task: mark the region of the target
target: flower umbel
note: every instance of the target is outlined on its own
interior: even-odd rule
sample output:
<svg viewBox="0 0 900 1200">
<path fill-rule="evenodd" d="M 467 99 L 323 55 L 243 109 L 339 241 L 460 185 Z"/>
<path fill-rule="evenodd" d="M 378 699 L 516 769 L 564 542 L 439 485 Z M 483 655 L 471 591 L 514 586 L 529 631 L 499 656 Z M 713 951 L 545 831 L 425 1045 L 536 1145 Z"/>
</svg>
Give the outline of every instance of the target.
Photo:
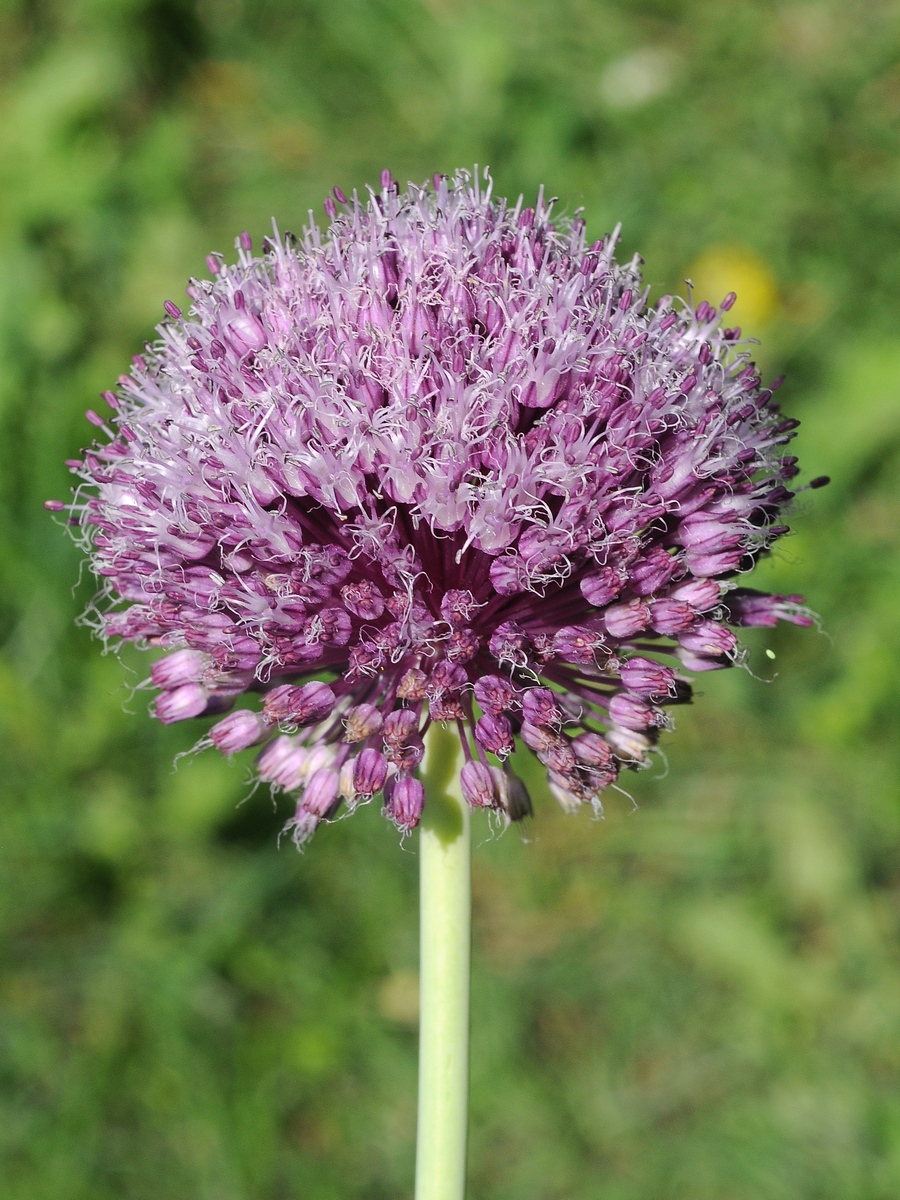
<svg viewBox="0 0 900 1200">
<path fill-rule="evenodd" d="M 152 667 L 156 714 L 164 723 L 229 710 L 241 694 L 262 693 L 262 705 L 228 712 L 208 733 L 224 754 L 259 745 L 258 777 L 299 797 L 291 828 L 298 845 L 335 812 L 383 793 L 385 813 L 405 832 L 417 825 L 425 797 L 416 773 L 430 721 L 457 725 L 466 757 L 460 783 L 468 803 L 516 819 L 531 811 L 527 793 L 507 763 L 518 737 L 545 764 L 553 792 L 566 809 L 593 805 L 622 768 L 643 765 L 671 706 L 691 699 L 683 672 L 729 667 L 740 655 L 732 625 L 810 624 L 799 597 L 766 596 L 733 583 L 785 531 L 779 516 L 798 468 L 784 451 L 797 422 L 784 419 L 723 316 L 734 300 L 694 306 L 667 297 L 650 307 L 636 260 L 622 266 L 614 260 L 615 235 L 588 245 L 581 220 L 555 221 L 541 193 L 534 208 L 493 199 L 490 182 L 464 173 L 401 193 L 387 171 L 368 199 L 326 201 L 331 228 L 267 239 L 257 257 L 244 233 L 234 266 L 210 256 L 211 282 L 190 281 L 188 314 L 169 303 L 159 339 L 105 397 L 114 412 L 106 441 L 69 465 L 85 481 L 68 513 L 81 528 L 108 602 L 97 619 L 102 635 L 173 650 Z"/>
</svg>

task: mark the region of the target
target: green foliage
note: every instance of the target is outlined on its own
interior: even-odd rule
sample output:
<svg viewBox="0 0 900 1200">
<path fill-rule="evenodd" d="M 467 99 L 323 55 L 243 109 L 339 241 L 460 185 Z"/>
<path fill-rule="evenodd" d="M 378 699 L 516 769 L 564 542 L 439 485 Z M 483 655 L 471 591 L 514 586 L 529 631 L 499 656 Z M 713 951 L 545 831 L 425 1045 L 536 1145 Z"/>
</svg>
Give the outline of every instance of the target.
<svg viewBox="0 0 900 1200">
<path fill-rule="evenodd" d="M 62 465 L 90 436 L 80 414 L 120 372 L 210 249 L 228 249 L 236 232 L 298 227 L 333 185 L 362 186 L 387 164 L 403 179 L 489 161 L 502 194 L 549 186 L 599 234 L 622 219 L 625 250 L 640 248 L 658 290 L 732 262 L 767 373 L 787 372 L 784 406 L 804 420 L 797 447 L 809 475 L 829 472 L 836 483 L 797 502 L 796 533 L 758 573 L 764 585 L 808 594 L 825 631 L 752 631 L 749 672 L 707 677 L 666 748 L 669 768 L 629 779 L 635 800 L 613 793 L 604 823 L 565 817 L 543 796 L 527 837 L 481 835 L 477 861 L 471 1181 L 472 1200 L 888 1200 L 900 1193 L 900 810 L 898 806 L 900 525 L 900 138 L 900 8 L 887 0 L 770 5 L 760 0 L 518 0 L 7 0 L 0 8 L 0 640 L 0 736 L 4 789 L 0 859 L 0 1173 L 8 1200 L 257 1200 L 396 1197 L 411 1192 L 415 1091 L 416 856 L 372 810 L 320 833 L 303 858 L 275 841 L 285 814 L 246 784 L 246 767 L 206 755 L 173 761 L 197 733 L 148 719 L 139 655 L 106 659 L 74 621 L 91 596 L 75 549 L 39 505 L 71 486 Z"/>
</svg>

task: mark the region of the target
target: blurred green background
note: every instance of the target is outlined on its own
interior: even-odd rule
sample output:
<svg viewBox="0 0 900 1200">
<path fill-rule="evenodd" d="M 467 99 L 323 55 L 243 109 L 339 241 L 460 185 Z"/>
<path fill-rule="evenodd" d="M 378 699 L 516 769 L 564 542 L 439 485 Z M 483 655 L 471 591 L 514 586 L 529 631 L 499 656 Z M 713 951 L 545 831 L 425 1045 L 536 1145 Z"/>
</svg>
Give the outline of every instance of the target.
<svg viewBox="0 0 900 1200">
<path fill-rule="evenodd" d="M 380 1200 L 411 1195 L 415 1108 L 416 855 L 373 810 L 321 832 L 303 857 L 275 841 L 285 813 L 248 788 L 248 764 L 206 755 L 172 764 L 199 731 L 149 720 L 139 655 L 120 665 L 73 623 L 92 593 L 75 549 L 40 504 L 71 486 L 62 462 L 90 439 L 82 413 L 121 371 L 212 248 L 231 253 L 236 233 L 298 228 L 336 182 L 349 192 L 389 166 L 403 182 L 472 163 L 491 164 L 499 194 L 532 194 L 543 181 L 569 212 L 583 204 L 593 237 L 622 220 L 624 252 L 640 249 L 656 294 L 693 280 L 700 298 L 738 291 L 737 319 L 760 339 L 765 374 L 787 373 L 783 406 L 804 421 L 796 445 L 808 474 L 831 473 L 834 486 L 798 499 L 791 536 L 758 572 L 763 585 L 807 593 L 824 630 L 751 631 L 750 672 L 705 676 L 658 769 L 625 780 L 633 798 L 612 792 L 604 822 L 565 817 L 542 796 L 531 828 L 493 840 L 481 826 L 476 856 L 471 1197 L 478 1200 L 892 1200 L 900 1194 L 900 826 L 897 683 L 900 642 L 900 5 L 879 0 L 791 3 L 739 0 L 5 0 L 0 6 L 0 574 L 0 740 L 2 744 L 0 1190 L 8 1200 Z"/>
</svg>

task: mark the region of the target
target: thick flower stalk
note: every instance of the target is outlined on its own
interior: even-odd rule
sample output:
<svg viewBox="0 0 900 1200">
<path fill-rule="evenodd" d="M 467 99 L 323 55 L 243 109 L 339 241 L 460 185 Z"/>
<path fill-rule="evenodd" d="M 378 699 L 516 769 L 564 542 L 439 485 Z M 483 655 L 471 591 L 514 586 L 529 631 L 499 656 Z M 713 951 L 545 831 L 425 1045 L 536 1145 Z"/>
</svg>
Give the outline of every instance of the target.
<svg viewBox="0 0 900 1200">
<path fill-rule="evenodd" d="M 425 798 L 417 772 L 430 722 L 457 727 L 465 756 L 459 782 L 467 803 L 515 820 L 530 811 L 530 798 L 508 763 L 518 737 L 545 764 L 553 794 L 565 808 L 594 807 L 623 767 L 642 766 L 674 706 L 691 699 L 686 673 L 731 666 L 741 654 L 732 625 L 809 624 L 799 597 L 769 596 L 738 586 L 740 578 L 780 535 L 797 461 L 784 451 L 798 422 L 784 418 L 723 316 L 733 303 L 648 302 L 637 260 L 615 263 L 616 235 L 588 244 L 581 219 L 556 221 L 541 193 L 534 208 L 493 199 L 490 182 L 463 174 L 402 192 L 385 172 L 378 192 L 326 202 L 331 227 L 266 240 L 258 256 L 243 233 L 234 266 L 210 256 L 211 282 L 191 281 L 186 315 L 170 302 L 160 337 L 105 396 L 113 416 L 87 415 L 107 437 L 70 466 L 84 482 L 67 508 L 105 585 L 95 618 L 102 636 L 171 650 L 151 668 L 156 717 L 165 722 L 225 712 L 207 736 L 226 755 L 257 745 L 259 778 L 297 797 L 290 828 L 299 845 L 336 812 L 383 794 L 385 812 L 403 832 L 417 826 Z"/>
</svg>

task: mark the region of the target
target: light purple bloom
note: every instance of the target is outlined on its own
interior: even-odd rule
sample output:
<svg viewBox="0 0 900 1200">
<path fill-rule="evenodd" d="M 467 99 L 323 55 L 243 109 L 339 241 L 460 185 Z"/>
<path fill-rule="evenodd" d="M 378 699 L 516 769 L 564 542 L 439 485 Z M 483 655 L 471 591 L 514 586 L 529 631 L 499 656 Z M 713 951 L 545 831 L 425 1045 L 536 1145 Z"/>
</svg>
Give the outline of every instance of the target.
<svg viewBox="0 0 900 1200">
<path fill-rule="evenodd" d="M 259 777 L 300 795 L 292 832 L 299 843 L 345 799 L 350 806 L 385 789 L 387 813 L 404 832 L 417 823 L 424 797 L 415 775 L 429 721 L 453 722 L 464 740 L 463 792 L 471 804 L 523 817 L 531 801 L 505 762 L 518 735 L 545 764 L 554 793 L 567 808 L 594 805 L 622 766 L 642 766 L 666 717 L 662 706 L 690 698 L 680 670 L 729 667 L 741 653 L 728 624 L 809 623 L 799 600 L 734 589 L 734 582 L 787 529 L 779 521 L 797 465 L 784 451 L 797 423 L 785 419 L 720 315 L 730 304 L 691 306 L 667 297 L 650 306 L 636 260 L 615 263 L 616 234 L 588 244 L 581 219 L 555 219 L 541 192 L 534 208 L 494 199 L 490 183 L 461 174 L 401 193 L 388 174 L 367 199 L 329 201 L 330 229 L 267 239 L 257 257 L 244 233 L 233 267 L 211 255 L 212 282 L 190 281 L 187 313 L 170 303 L 159 337 L 106 398 L 112 410 L 109 437 L 71 465 L 86 483 L 69 509 L 104 583 L 101 634 L 173 651 L 151 668 L 159 719 L 173 721 L 227 708 L 241 693 L 263 693 L 262 711 L 226 717 L 209 734 L 225 754 L 263 740 Z"/>
</svg>

